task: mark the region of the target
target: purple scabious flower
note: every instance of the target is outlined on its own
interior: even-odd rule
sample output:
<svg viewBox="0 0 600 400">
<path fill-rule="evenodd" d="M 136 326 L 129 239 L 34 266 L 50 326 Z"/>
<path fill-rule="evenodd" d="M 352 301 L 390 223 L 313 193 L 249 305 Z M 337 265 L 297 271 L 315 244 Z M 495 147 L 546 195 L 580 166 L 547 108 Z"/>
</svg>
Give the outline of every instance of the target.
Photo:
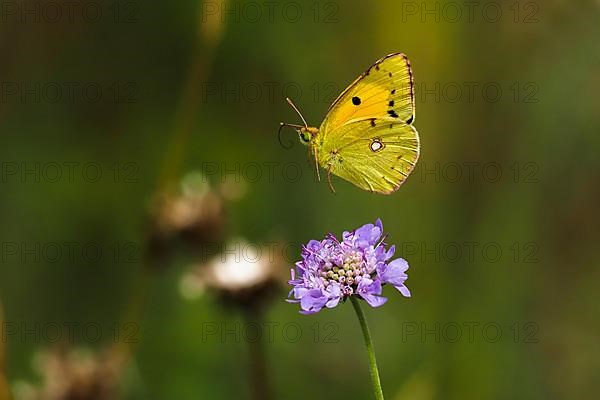
<svg viewBox="0 0 600 400">
<path fill-rule="evenodd" d="M 288 283 L 293 286 L 288 302 L 300 303 L 302 314 L 312 314 L 320 311 L 323 307 L 332 308 L 350 296 L 358 296 L 374 308 L 383 305 L 387 300 L 382 294 L 382 287 L 386 284 L 393 285 L 404 297 L 410 297 L 410 291 L 404 284 L 407 278 L 408 263 L 402 257 L 389 262 L 395 251 L 395 245 L 386 250 L 385 238 L 381 220 L 379 219 L 373 224 L 367 224 L 351 232 L 344 232 L 340 241 L 331 234 L 321 241 L 312 240 L 304 246 L 301 253 L 302 259 L 296 263 L 296 269 L 291 269 L 291 279 Z"/>
</svg>

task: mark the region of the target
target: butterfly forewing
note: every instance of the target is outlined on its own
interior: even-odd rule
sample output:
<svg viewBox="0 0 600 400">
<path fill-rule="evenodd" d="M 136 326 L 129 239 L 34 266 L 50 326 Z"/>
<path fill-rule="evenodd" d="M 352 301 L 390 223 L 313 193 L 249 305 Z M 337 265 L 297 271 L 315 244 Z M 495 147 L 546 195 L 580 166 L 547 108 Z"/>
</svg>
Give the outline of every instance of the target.
<svg viewBox="0 0 600 400">
<path fill-rule="evenodd" d="M 359 120 L 388 117 L 409 124 L 414 123 L 414 92 L 412 71 L 407 57 L 401 53 L 395 53 L 387 56 L 379 60 L 348 87 L 333 103 L 320 129 L 324 141 L 330 136 L 336 136 L 335 130 L 346 124 Z"/>
</svg>

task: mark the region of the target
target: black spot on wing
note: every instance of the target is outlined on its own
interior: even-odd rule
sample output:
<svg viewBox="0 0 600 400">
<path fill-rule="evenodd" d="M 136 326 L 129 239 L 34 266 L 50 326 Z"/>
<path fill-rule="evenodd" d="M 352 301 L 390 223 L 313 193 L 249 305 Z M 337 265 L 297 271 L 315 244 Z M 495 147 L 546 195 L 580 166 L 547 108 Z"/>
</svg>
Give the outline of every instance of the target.
<svg viewBox="0 0 600 400">
<path fill-rule="evenodd" d="M 375 118 L 371 118 L 370 121 L 371 128 L 372 126 L 373 128 L 376 124 L 375 123 Z"/>
<path fill-rule="evenodd" d="M 405 122 L 409 125 L 412 124 L 414 117 L 412 116 Z"/>
<path fill-rule="evenodd" d="M 395 118 L 399 118 L 399 115 L 394 111 L 396 110 L 389 110 L 388 113 L 391 117 Z"/>
<path fill-rule="evenodd" d="M 389 103 L 389 107 L 393 107 L 395 103 L 394 100 L 390 100 Z"/>
<path fill-rule="evenodd" d="M 355 96 L 352 99 L 352 103 L 356 106 L 360 105 L 361 103 L 361 99 L 359 97 Z"/>
</svg>

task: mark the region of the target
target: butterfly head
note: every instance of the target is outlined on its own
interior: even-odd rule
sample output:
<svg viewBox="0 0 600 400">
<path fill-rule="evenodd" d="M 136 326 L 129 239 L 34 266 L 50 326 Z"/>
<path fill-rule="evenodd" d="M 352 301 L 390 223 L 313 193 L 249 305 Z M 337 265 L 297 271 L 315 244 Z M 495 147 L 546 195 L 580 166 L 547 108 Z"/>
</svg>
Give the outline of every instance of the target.
<svg viewBox="0 0 600 400">
<path fill-rule="evenodd" d="M 300 141 L 302 144 L 307 145 L 311 143 L 314 140 L 318 133 L 318 128 L 314 127 L 302 127 L 298 129 L 297 130 L 299 135 Z"/>
<path fill-rule="evenodd" d="M 306 121 L 298 109 L 290 99 L 286 97 L 286 100 L 291 107 L 295 110 L 300 117 L 304 125 L 293 124 L 280 122 L 280 128 L 278 134 L 280 137 L 281 133 L 281 129 L 284 127 L 290 127 L 296 130 L 299 136 L 300 142 L 305 145 L 308 145 L 313 142 L 318 134 L 319 129 L 315 127 L 309 127 Z M 280 144 L 281 142 L 281 136 L 280 138 Z"/>
</svg>

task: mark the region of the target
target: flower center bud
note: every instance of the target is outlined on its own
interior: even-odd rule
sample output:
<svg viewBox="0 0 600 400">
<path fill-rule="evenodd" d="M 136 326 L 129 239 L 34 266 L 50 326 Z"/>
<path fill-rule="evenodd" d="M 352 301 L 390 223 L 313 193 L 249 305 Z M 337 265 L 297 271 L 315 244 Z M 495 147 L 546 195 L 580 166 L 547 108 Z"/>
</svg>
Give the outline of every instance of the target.
<svg viewBox="0 0 600 400">
<path fill-rule="evenodd" d="M 369 275 L 364 264 L 362 254 L 356 251 L 350 251 L 344 255 L 342 265 L 335 265 L 330 262 L 326 262 L 320 274 L 322 280 L 325 286 L 328 286 L 334 282 L 342 286 L 342 292 L 344 296 L 351 296 L 355 291 L 355 287 L 363 277 L 369 277 Z"/>
</svg>

